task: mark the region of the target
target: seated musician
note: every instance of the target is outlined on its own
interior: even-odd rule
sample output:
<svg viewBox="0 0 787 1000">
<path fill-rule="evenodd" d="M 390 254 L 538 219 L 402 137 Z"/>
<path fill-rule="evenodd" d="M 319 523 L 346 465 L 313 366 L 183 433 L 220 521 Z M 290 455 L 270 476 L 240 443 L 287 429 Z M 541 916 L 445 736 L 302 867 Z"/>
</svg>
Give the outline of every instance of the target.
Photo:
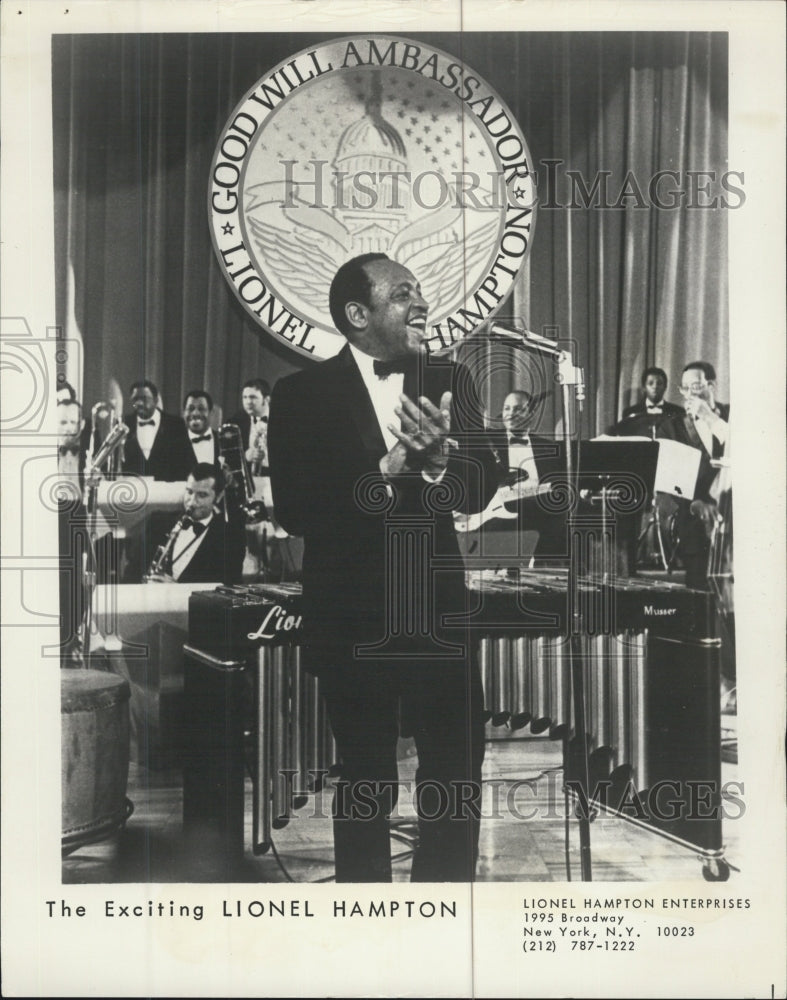
<svg viewBox="0 0 787 1000">
<path fill-rule="evenodd" d="M 176 522 L 166 537 L 151 539 L 159 545 L 151 554 L 149 536 L 145 533 L 136 546 L 136 558 L 130 559 L 124 582 L 135 583 L 142 581 L 143 567 L 148 567 L 146 578 L 154 582 L 177 582 L 181 583 L 216 582 L 232 584 L 240 581 L 245 548 L 244 521 L 239 510 L 231 504 L 223 504 L 225 489 L 224 476 L 220 466 L 199 462 L 193 467 L 186 482 L 183 500 L 184 515 Z"/>
<path fill-rule="evenodd" d="M 674 505 L 676 522 L 677 552 L 686 571 L 686 585 L 692 589 L 707 590 L 708 586 L 707 572 L 711 533 L 716 514 L 716 501 L 712 493 L 719 470 L 711 462 L 723 458 L 729 437 L 729 404 L 716 402 L 716 371 L 708 362 L 698 361 L 689 363 L 683 370 L 680 391 L 683 397 L 683 411 L 677 416 L 672 416 L 659 427 L 658 436 L 678 441 L 700 451 L 701 457 L 694 501 L 675 501 L 670 497 L 659 496 L 659 503 L 663 512 L 665 506 Z"/>
<path fill-rule="evenodd" d="M 666 372 L 659 367 L 649 367 L 642 373 L 641 382 L 644 398 L 638 403 L 628 407 L 624 410 L 620 421 L 611 428 L 608 433 L 620 436 L 643 436 L 652 437 L 664 421 L 671 417 L 681 417 L 683 413 L 682 408 L 664 399 L 668 383 Z"/>
<path fill-rule="evenodd" d="M 498 462 L 499 482 L 504 485 L 501 492 L 513 499 L 521 525 L 540 534 L 535 553 L 537 557 L 556 557 L 565 553 L 565 516 L 550 513 L 538 502 L 539 493 L 547 490 L 549 477 L 563 472 L 562 449 L 560 443 L 544 435 L 531 434 L 535 411 L 535 399 L 525 390 L 513 390 L 505 397 L 501 414 L 502 430 L 490 435 Z"/>
</svg>

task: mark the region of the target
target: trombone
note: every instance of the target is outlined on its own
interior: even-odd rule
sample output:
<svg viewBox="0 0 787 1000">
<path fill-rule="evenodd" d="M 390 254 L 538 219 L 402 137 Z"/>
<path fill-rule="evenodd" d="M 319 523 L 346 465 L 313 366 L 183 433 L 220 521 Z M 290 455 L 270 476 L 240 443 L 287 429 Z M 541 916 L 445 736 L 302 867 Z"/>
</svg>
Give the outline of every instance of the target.
<svg viewBox="0 0 787 1000">
<path fill-rule="evenodd" d="M 240 427 L 233 423 L 224 423 L 219 429 L 219 458 L 225 475 L 227 493 L 238 505 L 248 524 L 255 524 L 269 519 L 265 502 L 255 497 L 255 488 L 245 455 Z"/>
</svg>

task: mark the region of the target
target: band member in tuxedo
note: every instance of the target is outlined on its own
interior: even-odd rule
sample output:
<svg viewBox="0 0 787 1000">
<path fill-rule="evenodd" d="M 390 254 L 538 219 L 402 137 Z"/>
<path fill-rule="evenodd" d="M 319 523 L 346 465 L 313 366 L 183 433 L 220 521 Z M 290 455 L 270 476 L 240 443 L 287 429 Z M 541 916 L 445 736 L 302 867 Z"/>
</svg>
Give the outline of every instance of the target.
<svg viewBox="0 0 787 1000">
<path fill-rule="evenodd" d="M 144 379 L 131 384 L 130 399 L 133 412 L 123 419 L 130 429 L 124 447 L 123 472 L 147 476 L 164 481 L 184 481 L 194 460 L 183 420 L 178 416 L 166 413 L 160 409 L 158 388 L 150 380 Z"/>
<path fill-rule="evenodd" d="M 242 410 L 231 418 L 231 422 L 238 424 L 240 428 L 247 461 L 253 474 L 261 474 L 263 469 L 267 471 L 267 430 L 271 390 L 268 382 L 261 378 L 247 380 L 242 389 Z"/>
<path fill-rule="evenodd" d="M 625 409 L 619 422 L 610 429 L 610 433 L 620 436 L 641 436 L 654 437 L 663 422 L 670 417 L 680 417 L 684 414 L 682 408 L 664 399 L 668 383 L 666 372 L 659 367 L 649 367 L 643 373 L 641 380 L 643 398 L 640 402 Z"/>
<path fill-rule="evenodd" d="M 271 401 L 268 445 L 276 515 L 288 532 L 305 537 L 303 580 L 306 668 L 319 675 L 343 769 L 334 800 L 334 845 L 337 882 L 391 881 L 389 815 L 396 798 L 399 701 L 417 747 L 416 801 L 419 813 L 419 839 L 410 874 L 413 881 L 460 881 L 473 879 L 478 844 L 481 766 L 484 745 L 483 696 L 477 665 L 470 661 L 465 631 L 443 620 L 446 613 L 465 610 L 464 572 L 449 507 L 462 495 L 470 510 L 482 510 L 495 491 L 496 472 L 472 378 L 466 369 L 425 355 L 428 306 L 415 275 L 383 254 L 368 254 L 344 263 L 333 279 L 329 297 L 332 319 L 348 342 L 337 356 L 277 382 Z M 398 560 L 395 539 L 399 515 L 429 540 Z M 409 630 L 399 624 L 409 607 L 426 626 Z M 431 569 L 431 559 L 440 559 L 440 570 Z"/>
<path fill-rule="evenodd" d="M 75 399 L 71 401 L 66 398 L 58 402 L 57 407 L 58 441 L 58 472 L 63 475 L 77 476 L 83 472 L 85 461 L 84 443 L 82 437 L 84 425 L 81 406 Z"/>
<path fill-rule="evenodd" d="M 701 456 L 694 501 L 674 501 L 669 497 L 659 497 L 662 513 L 665 507 L 676 503 L 676 529 L 678 540 L 678 554 L 686 571 L 686 585 L 693 589 L 707 590 L 707 570 L 711 530 L 715 516 L 716 502 L 712 493 L 718 470 L 711 463 L 724 457 L 729 435 L 729 405 L 716 401 L 716 373 L 712 364 L 702 361 L 690 362 L 683 370 L 680 391 L 683 398 L 683 411 L 677 416 L 672 416 L 659 427 L 658 436 L 675 440 L 698 450 Z"/>
<path fill-rule="evenodd" d="M 546 488 L 551 475 L 562 474 L 564 467 L 562 444 L 546 436 L 531 433 L 535 410 L 533 396 L 524 390 L 512 390 L 504 399 L 501 415 L 502 429 L 491 435 L 499 468 L 499 481 L 512 489 L 521 498 L 508 506 L 517 511 L 519 525 L 538 532 L 539 536 L 535 551 L 536 559 L 565 556 L 566 545 L 565 528 L 565 516 L 548 512 L 539 502 L 537 490 Z"/>
<path fill-rule="evenodd" d="M 239 510 L 230 508 L 226 512 L 223 504 L 224 478 L 220 467 L 209 463 L 198 463 L 192 469 L 186 481 L 183 500 L 183 515 L 172 528 L 167 538 L 158 539 L 167 553 L 153 580 L 181 583 L 218 582 L 229 584 L 239 583 L 245 548 L 244 523 Z M 157 549 L 148 558 L 146 566 L 150 567 L 161 555 L 161 549 Z"/>
<path fill-rule="evenodd" d="M 201 463 L 216 464 L 219 456 L 219 450 L 218 439 L 210 424 L 210 420 L 213 409 L 213 399 L 207 391 L 200 389 L 192 389 L 185 395 L 183 406 L 183 419 L 186 426 L 193 456 L 192 463 Z"/>
</svg>

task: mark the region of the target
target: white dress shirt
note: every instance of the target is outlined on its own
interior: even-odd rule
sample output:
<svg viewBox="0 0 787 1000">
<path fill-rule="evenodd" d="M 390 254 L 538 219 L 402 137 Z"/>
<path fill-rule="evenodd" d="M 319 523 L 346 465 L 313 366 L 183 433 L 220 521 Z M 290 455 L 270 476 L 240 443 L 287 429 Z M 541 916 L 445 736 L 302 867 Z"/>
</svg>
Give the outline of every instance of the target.
<svg viewBox="0 0 787 1000">
<path fill-rule="evenodd" d="M 703 419 L 695 420 L 695 428 L 705 448 L 709 455 L 713 456 L 713 440 L 714 436 L 723 446 L 726 443 L 728 434 L 728 425 L 720 416 L 717 411 L 713 411 L 719 419 L 712 425 Z"/>
<path fill-rule="evenodd" d="M 193 558 L 195 553 L 202 544 L 207 534 L 207 528 L 214 515 L 212 514 L 196 523 L 204 524 L 206 529 L 197 538 L 192 526 L 182 530 L 175 541 L 172 553 L 172 577 L 177 581 Z"/>
<path fill-rule="evenodd" d="M 203 463 L 213 464 L 215 452 L 214 447 L 213 429 L 209 428 L 204 432 L 209 436 L 207 440 L 202 440 L 195 444 L 195 438 L 203 437 L 200 435 L 196 435 L 189 431 L 189 438 L 191 442 L 193 451 L 197 462 Z"/>
<path fill-rule="evenodd" d="M 403 392 L 404 382 L 404 373 L 393 372 L 383 379 L 374 372 L 374 359 L 350 344 L 351 351 L 355 359 L 373 405 L 386 447 L 389 451 L 399 440 L 389 429 L 387 424 L 400 425 L 400 419 L 394 409 L 401 404 L 400 396 Z M 445 474 L 445 469 L 439 475 L 435 476 L 422 471 L 422 477 L 428 482 L 433 483 L 440 482 Z"/>
<path fill-rule="evenodd" d="M 533 448 L 528 434 L 522 434 L 515 439 L 508 435 L 508 463 L 510 469 L 514 469 L 521 473 L 526 473 L 526 480 L 528 484 L 534 486 L 538 485 L 538 473 Z"/>
<path fill-rule="evenodd" d="M 374 372 L 374 359 L 350 344 L 350 347 L 372 402 L 387 449 L 389 450 L 399 441 L 388 428 L 388 423 L 398 427 L 400 422 L 399 418 L 395 412 L 395 408 L 401 405 L 400 396 L 403 392 L 404 374 L 399 372 L 392 373 L 383 379 Z"/>
<path fill-rule="evenodd" d="M 136 431 L 138 444 L 146 460 L 149 458 L 154 442 L 160 426 L 161 418 L 161 412 L 156 408 L 151 418 L 153 424 L 140 425 L 140 417 L 137 418 L 137 426 Z"/>
</svg>

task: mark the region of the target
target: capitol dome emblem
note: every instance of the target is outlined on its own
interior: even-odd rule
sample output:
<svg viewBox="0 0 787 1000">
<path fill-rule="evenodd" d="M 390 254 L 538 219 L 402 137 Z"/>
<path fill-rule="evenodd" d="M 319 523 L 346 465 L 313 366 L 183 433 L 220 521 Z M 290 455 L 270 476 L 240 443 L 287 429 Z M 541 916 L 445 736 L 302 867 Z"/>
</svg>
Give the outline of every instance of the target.
<svg viewBox="0 0 787 1000">
<path fill-rule="evenodd" d="M 346 341 L 333 327 L 328 308 L 328 291 L 333 275 L 344 261 L 366 252 L 382 252 L 409 268 L 419 280 L 429 308 L 429 351 L 443 350 L 469 334 L 501 308 L 525 260 L 535 226 L 536 191 L 533 167 L 525 140 L 511 111 L 475 72 L 455 58 L 430 46 L 401 37 L 364 35 L 334 40 L 295 54 L 256 83 L 231 114 L 219 138 L 211 169 L 208 198 L 211 233 L 218 261 L 238 300 L 257 323 L 297 352 L 315 358 L 334 356 Z"/>
</svg>

